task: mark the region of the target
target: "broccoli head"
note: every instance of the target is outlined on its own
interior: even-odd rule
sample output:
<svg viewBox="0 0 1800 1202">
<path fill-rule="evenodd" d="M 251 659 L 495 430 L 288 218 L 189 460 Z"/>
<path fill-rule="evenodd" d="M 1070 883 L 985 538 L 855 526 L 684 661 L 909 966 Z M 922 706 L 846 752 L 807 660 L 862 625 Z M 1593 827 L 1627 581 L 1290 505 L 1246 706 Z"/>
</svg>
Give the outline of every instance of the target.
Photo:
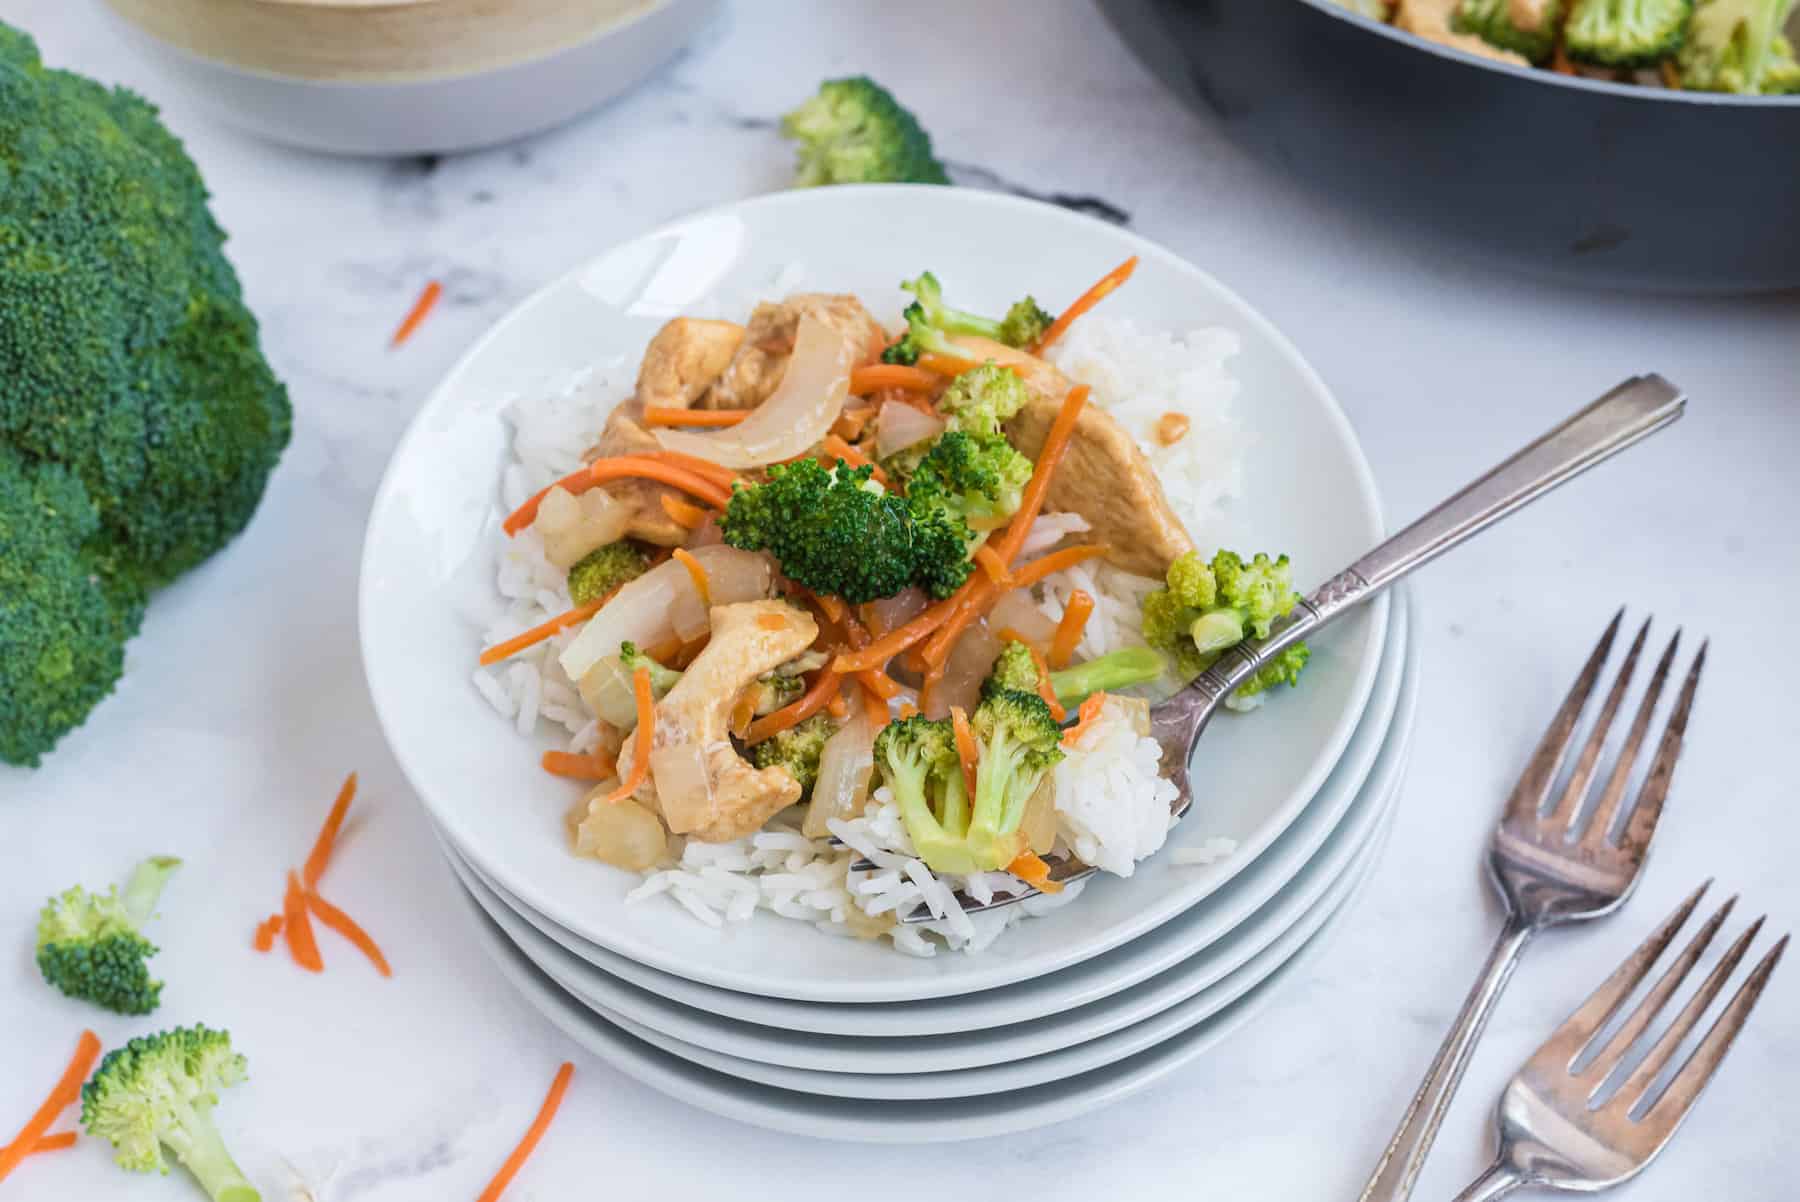
<svg viewBox="0 0 1800 1202">
<path fill-rule="evenodd" d="M 836 723 L 827 714 L 816 714 L 804 721 L 755 744 L 749 749 L 751 762 L 758 768 L 782 767 L 788 771 L 801 786 L 803 799 L 809 796 L 817 779 L 824 745 L 836 731 Z"/>
<path fill-rule="evenodd" d="M 1024 350 L 1034 346 L 1055 320 L 1030 295 L 1014 303 L 1002 320 L 989 319 L 944 305 L 940 283 L 932 273 L 924 272 L 915 280 L 902 282 L 901 287 L 917 298 L 902 312 L 907 324 L 907 333 L 883 352 L 883 359 L 891 363 L 914 364 L 921 353 L 932 352 L 960 355 L 964 352 L 949 340 L 956 335 L 978 336 Z"/>
<path fill-rule="evenodd" d="M 1795 64 L 1794 49 L 1781 32 L 1795 7 L 1795 0 L 1697 0 L 1677 61 L 1681 85 L 1690 90 L 1751 94 L 1774 94 L 1800 91 L 1800 65 Z"/>
<path fill-rule="evenodd" d="M 956 590 L 969 575 L 967 528 L 937 509 L 911 506 L 872 481 L 872 466 L 852 468 L 840 461 L 829 470 L 811 458 L 771 467 L 767 482 L 735 490 L 720 525 L 724 542 L 741 549 L 770 551 L 784 574 L 814 592 L 839 597 L 856 604 L 893 595 L 915 583 L 941 598 Z"/>
<path fill-rule="evenodd" d="M 1564 32 L 1565 49 L 1571 58 L 1581 62 L 1629 70 L 1651 65 L 1675 54 L 1683 43 L 1693 9 L 1693 0 L 1573 0 Z"/>
<path fill-rule="evenodd" d="M 232 1050 L 228 1033 L 198 1025 L 139 1037 L 107 1054 L 82 1090 L 82 1125 L 90 1136 L 105 1139 L 114 1145 L 116 1162 L 129 1172 L 168 1172 L 163 1150 L 166 1146 L 192 1174 L 214 1202 L 259 1202 L 260 1194 L 237 1167 L 211 1116 L 221 1092 L 246 1078 L 246 1059 Z"/>
<path fill-rule="evenodd" d="M 1205 671 L 1226 650 L 1251 637 L 1266 638 L 1276 620 L 1289 614 L 1300 599 L 1291 586 L 1289 562 L 1285 555 L 1274 560 L 1260 552 L 1247 562 L 1234 552 L 1220 551 L 1208 562 L 1192 551 L 1177 558 L 1166 571 L 1165 586 L 1148 593 L 1142 602 L 1143 631 L 1146 642 L 1174 657 L 1178 673 L 1187 680 Z M 1302 654 L 1291 668 L 1295 678 L 1306 657 Z"/>
<path fill-rule="evenodd" d="M 1002 870 L 1028 848 L 1021 825 L 1028 802 L 1045 774 L 1064 758 L 1060 728 L 1046 702 L 1035 692 L 998 690 L 983 698 L 971 718 L 971 727 L 979 749 L 976 773 L 976 785 L 967 841 L 978 871 Z"/>
<path fill-rule="evenodd" d="M 972 435 L 959 430 L 948 430 L 934 441 L 907 480 L 907 500 L 915 507 L 932 505 L 975 530 L 992 530 L 1004 524 L 1020 507 L 1023 491 L 1034 470 L 1034 464 L 1000 436 Z"/>
<path fill-rule="evenodd" d="M 1458 32 L 1477 35 L 1490 44 L 1516 53 L 1537 64 L 1545 63 L 1553 54 L 1558 30 L 1562 27 L 1564 0 L 1546 0 L 1541 5 L 1520 7 L 1511 0 L 1461 0 L 1451 16 L 1452 28 Z"/>
<path fill-rule="evenodd" d="M 590 604 L 645 572 L 649 565 L 648 557 L 636 544 L 622 540 L 597 548 L 570 567 L 567 577 L 568 589 L 575 606 Z"/>
<path fill-rule="evenodd" d="M 0 640 L 0 759 L 31 765 L 111 690 L 147 594 L 209 557 L 248 523 L 291 428 L 289 399 L 260 353 L 256 321 L 244 305 L 199 173 L 151 106 L 131 93 L 42 66 L 32 39 L 0 22 L 0 336 L 0 476 L 0 521 L 12 527 L 0 545 L 0 572 L 10 580 L 43 577 L 29 589 L 6 588 Z M 44 520 L 42 503 L 19 506 L 19 490 L 58 497 L 50 530 L 30 534 L 22 528 Z"/>
<path fill-rule="evenodd" d="M 894 798 L 916 852 L 933 871 L 963 875 L 977 870 L 967 844 L 969 818 L 968 799 L 950 721 L 915 715 L 889 723 L 878 733 L 874 747 L 874 760 Z"/>
<path fill-rule="evenodd" d="M 933 155 L 930 137 L 914 117 L 885 89 L 863 75 L 823 82 L 815 95 L 781 119 L 782 134 L 798 143 L 797 187 L 858 183 L 896 183 L 949 184 L 944 168 Z"/>
<path fill-rule="evenodd" d="M 957 375 L 938 401 L 938 409 L 946 418 L 948 430 L 964 432 L 984 438 L 1003 438 L 1002 425 L 1025 407 L 1029 397 L 1022 379 L 1012 370 L 988 363 Z"/>
<path fill-rule="evenodd" d="M 181 862 L 173 857 L 154 857 L 138 865 L 121 898 L 115 886 L 101 896 L 76 886 L 49 900 L 41 911 L 37 931 L 36 960 L 45 981 L 70 997 L 90 1001 L 122 1015 L 144 1015 L 157 1008 L 163 983 L 149 976 L 147 961 L 158 949 L 139 932 L 150 917 L 168 877 Z"/>
<path fill-rule="evenodd" d="M 987 697 L 1004 692 L 1038 693 L 1042 679 L 1035 658 L 1029 645 L 1016 639 L 1007 639 L 982 685 L 982 696 Z"/>
<path fill-rule="evenodd" d="M 634 677 L 638 668 L 645 668 L 649 672 L 653 695 L 660 700 L 681 678 L 682 672 L 667 667 L 638 648 L 634 642 L 628 640 L 620 643 L 619 662 L 622 673 L 628 678 Z"/>
</svg>

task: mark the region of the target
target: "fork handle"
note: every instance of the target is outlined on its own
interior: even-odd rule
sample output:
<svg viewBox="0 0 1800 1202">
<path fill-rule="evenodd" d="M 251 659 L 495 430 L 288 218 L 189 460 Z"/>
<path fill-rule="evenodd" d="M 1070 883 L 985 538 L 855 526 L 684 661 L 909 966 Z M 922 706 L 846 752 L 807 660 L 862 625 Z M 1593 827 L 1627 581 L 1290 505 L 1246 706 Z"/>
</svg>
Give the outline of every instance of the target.
<svg viewBox="0 0 1800 1202">
<path fill-rule="evenodd" d="M 1457 1195 L 1453 1202 L 1497 1202 L 1524 1187 L 1528 1183 L 1517 1172 L 1497 1160 L 1479 1178 Z"/>
<path fill-rule="evenodd" d="M 1359 1202 L 1404 1202 L 1410 1194 L 1477 1043 L 1526 943 L 1536 930 L 1511 913 L 1484 966 L 1372 1176 L 1359 1197 Z"/>
</svg>

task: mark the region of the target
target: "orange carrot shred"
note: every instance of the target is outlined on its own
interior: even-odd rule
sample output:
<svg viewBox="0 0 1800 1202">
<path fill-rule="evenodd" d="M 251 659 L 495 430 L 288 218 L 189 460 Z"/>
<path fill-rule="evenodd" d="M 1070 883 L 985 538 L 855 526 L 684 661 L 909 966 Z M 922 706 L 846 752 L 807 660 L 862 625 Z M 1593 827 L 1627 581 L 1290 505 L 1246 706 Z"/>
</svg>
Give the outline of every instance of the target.
<svg viewBox="0 0 1800 1202">
<path fill-rule="evenodd" d="M 398 347 L 409 339 L 429 315 L 437 303 L 443 291 L 441 283 L 434 279 L 426 284 L 412 307 L 392 336 L 390 347 Z"/>
<path fill-rule="evenodd" d="M 833 424 L 830 432 L 850 440 L 860 437 L 871 419 L 875 416 L 879 406 L 871 404 L 858 406 L 847 406 Z"/>
<path fill-rule="evenodd" d="M 26 1155 L 34 1155 L 62 1150 L 75 1146 L 78 1136 L 76 1131 L 66 1131 L 42 1136 L 28 1150 Z"/>
<path fill-rule="evenodd" d="M 1031 561 L 1015 571 L 1012 582 L 1015 588 L 1031 587 L 1048 576 L 1074 565 L 1106 554 L 1109 549 L 1105 544 L 1089 544 L 1064 548 Z"/>
<path fill-rule="evenodd" d="M 827 706 L 839 693 L 841 677 L 834 668 L 829 666 L 818 674 L 806 693 L 788 706 L 759 718 L 749 726 L 744 741 L 748 744 L 755 744 L 798 724 Z"/>
<path fill-rule="evenodd" d="M 917 705 L 909 701 L 910 702 L 903 702 L 900 708 L 900 717 L 904 719 L 916 716 L 920 711 Z"/>
<path fill-rule="evenodd" d="M 1023 492 L 1020 507 L 1001 536 L 996 551 L 1002 564 L 1010 568 L 1046 498 L 1052 477 L 1068 447 L 1081 412 L 1088 398 L 1089 390 L 1086 385 L 1078 385 L 1069 391 L 1046 437 L 1030 480 Z"/>
<path fill-rule="evenodd" d="M 974 561 L 987 575 L 994 584 L 1004 584 L 1007 580 L 1007 569 L 993 549 L 984 542 L 974 553 Z"/>
<path fill-rule="evenodd" d="M 484 650 L 478 658 L 478 663 L 485 666 L 498 662 L 549 638 L 563 629 L 592 617 L 610 598 L 610 594 L 556 616 L 512 638 Z"/>
<path fill-rule="evenodd" d="M 851 372 L 849 392 L 861 396 L 880 389 L 893 388 L 917 392 L 933 392 L 942 381 L 938 374 L 918 367 L 895 364 L 877 363 L 856 368 Z"/>
<path fill-rule="evenodd" d="M 1040 354 L 1063 334 L 1075 320 L 1090 310 L 1101 300 L 1128 280 L 1138 266 L 1138 258 L 1134 255 L 1102 277 L 1059 315 L 1033 349 Z"/>
<path fill-rule="evenodd" d="M 854 674 L 854 677 L 863 688 L 885 702 L 900 694 L 901 688 L 899 683 L 879 669 L 867 669 Z"/>
<path fill-rule="evenodd" d="M 1065 731 L 1062 737 L 1062 744 L 1067 747 L 1073 747 L 1090 726 L 1098 720 L 1104 706 L 1107 695 L 1103 692 L 1095 692 L 1084 699 L 1077 711 L 1077 722 Z"/>
<path fill-rule="evenodd" d="M 956 376 L 980 366 L 977 361 L 964 357 L 937 352 L 927 352 L 919 355 L 917 363 L 918 367 L 942 376 Z"/>
<path fill-rule="evenodd" d="M 507 534 L 514 535 L 534 522 L 543 499 L 553 487 L 561 487 L 572 494 L 579 494 L 602 484 L 621 479 L 649 479 L 673 486 L 722 510 L 730 500 L 729 486 L 688 463 L 678 462 L 665 452 L 648 452 L 643 454 L 599 459 L 536 493 L 504 520 L 503 528 Z"/>
<path fill-rule="evenodd" d="M 847 605 L 841 598 L 828 594 L 811 593 L 811 598 L 829 620 L 835 624 L 842 625 L 848 613 Z"/>
<path fill-rule="evenodd" d="M 261 953 L 266 953 L 272 950 L 275 939 L 281 932 L 285 924 L 285 920 L 283 914 L 275 914 L 265 919 L 257 925 L 253 939 L 253 949 Z"/>
<path fill-rule="evenodd" d="M 74 1053 L 56 1084 L 9 1144 L 0 1147 L 0 1180 L 4 1180 L 23 1158 L 31 1153 L 61 1113 L 79 1099 L 80 1091 L 101 1051 L 100 1040 L 91 1030 L 83 1030 Z"/>
<path fill-rule="evenodd" d="M 479 1197 L 477 1202 L 497 1202 L 516 1174 L 530 1156 L 557 1113 L 568 1086 L 573 1070 L 573 1064 L 565 1061 L 557 1072 L 539 1112 L 523 1137 Z"/>
<path fill-rule="evenodd" d="M 652 406 L 646 406 L 643 411 L 642 424 L 648 426 L 716 428 L 732 426 L 744 420 L 754 410 L 747 409 L 725 410 L 699 410 Z"/>
<path fill-rule="evenodd" d="M 1047 894 L 1060 892 L 1064 887 L 1061 883 L 1050 879 L 1050 866 L 1036 854 L 1028 851 L 1022 853 L 1008 865 L 1006 871 Z"/>
<path fill-rule="evenodd" d="M 1043 653 L 1033 645 L 1026 643 L 1037 670 L 1037 692 L 1049 708 L 1053 719 L 1059 723 L 1065 719 L 1066 711 L 1057 698 L 1050 679 L 1050 670 Z"/>
<path fill-rule="evenodd" d="M 832 696 L 826 704 L 826 712 L 835 718 L 842 719 L 848 714 L 848 703 L 841 690 Z"/>
<path fill-rule="evenodd" d="M 391 978 L 392 972 L 387 960 L 374 940 L 347 914 L 314 892 L 308 892 L 305 896 L 306 907 L 325 925 L 343 936 L 364 953 L 382 977 Z"/>
<path fill-rule="evenodd" d="M 758 616 L 757 625 L 763 630 L 778 631 L 787 629 L 789 625 L 788 620 L 780 614 L 774 613 L 765 613 Z"/>
<path fill-rule="evenodd" d="M 883 469 L 843 439 L 834 434 L 827 434 L 821 444 L 825 451 L 855 468 L 871 465 L 873 478 L 885 487 L 889 485 L 889 479 Z"/>
<path fill-rule="evenodd" d="M 1048 656 L 1049 666 L 1059 670 L 1068 666 L 1095 606 L 1094 598 L 1084 590 L 1076 589 L 1071 592 L 1062 618 L 1052 639 Z"/>
<path fill-rule="evenodd" d="M 951 613 L 958 597 L 954 594 L 951 598 L 933 605 L 896 629 L 879 638 L 863 649 L 838 654 L 831 666 L 834 671 L 847 672 L 880 667 L 896 656 L 931 635 Z"/>
<path fill-rule="evenodd" d="M 345 779 L 309 854 L 303 865 L 302 882 L 308 890 L 316 886 L 327 865 L 348 810 L 357 790 L 357 773 L 351 772 Z"/>
<path fill-rule="evenodd" d="M 665 492 L 659 495 L 659 504 L 666 514 L 679 525 L 688 530 L 693 530 L 704 524 L 708 515 L 706 510 L 685 501 L 671 493 Z"/>
<path fill-rule="evenodd" d="M 549 774 L 580 780 L 601 781 L 611 778 L 616 771 L 616 760 L 601 754 L 589 754 L 552 750 L 546 750 L 541 757 L 541 765 Z"/>
<path fill-rule="evenodd" d="M 949 711 L 958 755 L 966 789 L 971 805 L 976 792 L 977 748 L 967 715 L 960 706 L 952 706 Z"/>
<path fill-rule="evenodd" d="M 887 725 L 890 719 L 890 713 L 887 701 L 880 696 L 863 682 L 863 676 L 859 674 L 857 678 L 859 685 L 859 692 L 863 702 L 865 717 L 872 731 L 878 731 Z M 880 675 L 872 673 L 867 675 Z"/>
<path fill-rule="evenodd" d="M 702 606 L 711 609 L 710 584 L 707 571 L 694 554 L 686 549 L 677 547 L 672 552 L 672 557 L 686 569 L 699 596 Z"/>
<path fill-rule="evenodd" d="M 647 780 L 655 728 L 655 713 L 654 696 L 648 667 L 639 666 L 633 673 L 633 683 L 636 706 L 637 728 L 630 771 L 618 787 L 604 799 L 609 804 L 615 804 L 631 796 Z"/>
<path fill-rule="evenodd" d="M 293 960 L 303 969 L 316 973 L 323 971 L 323 964 L 304 899 L 304 893 L 298 875 L 290 869 L 287 875 L 287 889 L 284 899 L 284 932 Z"/>
</svg>

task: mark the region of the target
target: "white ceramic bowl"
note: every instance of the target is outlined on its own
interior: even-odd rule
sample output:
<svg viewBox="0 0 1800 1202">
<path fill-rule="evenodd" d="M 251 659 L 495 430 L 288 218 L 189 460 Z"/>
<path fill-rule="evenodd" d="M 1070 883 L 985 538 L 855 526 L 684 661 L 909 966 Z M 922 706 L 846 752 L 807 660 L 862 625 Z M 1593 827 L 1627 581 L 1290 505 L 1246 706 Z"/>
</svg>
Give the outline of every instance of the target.
<svg viewBox="0 0 1800 1202">
<path fill-rule="evenodd" d="M 366 673 L 380 721 L 400 764 L 437 823 L 481 870 L 528 906 L 585 939 L 664 971 L 738 991 L 818 1001 L 881 1002 L 960 994 L 1014 983 L 1083 961 L 1141 935 L 1209 895 L 1278 838 L 1324 782 L 1355 729 L 1372 689 L 1388 622 L 1385 597 L 1317 639 L 1306 682 L 1250 719 L 1215 723 L 1195 768 L 1208 793 L 1169 839 L 1175 848 L 1222 835 L 1241 849 L 1220 871 L 1197 874 L 1155 856 L 1131 880 L 1095 879 L 1076 904 L 1013 929 L 985 955 L 914 960 L 879 944 L 823 937 L 809 926 L 765 914 L 724 933 L 705 928 L 674 904 L 623 904 L 638 878 L 570 855 L 563 817 L 577 794 L 537 765 L 543 745 L 516 736 L 470 685 L 481 632 L 500 606 L 493 584 L 499 525 L 498 482 L 509 435 L 501 414 L 511 395 L 611 354 L 636 356 L 667 317 L 696 310 L 745 313 L 798 266 L 809 285 L 855 292 L 898 314 L 897 282 L 931 266 L 970 308 L 1001 309 L 1023 291 L 1060 305 L 1130 254 L 1142 257 L 1135 278 L 1106 301 L 1108 312 L 1169 329 L 1229 325 L 1243 344 L 1232 365 L 1243 390 L 1238 412 L 1253 435 L 1238 512 L 1246 542 L 1292 553 L 1304 585 L 1333 574 L 1378 541 L 1383 528 L 1369 468 L 1339 407 L 1289 342 L 1223 285 L 1147 239 L 1047 205 L 953 188 L 883 186 L 808 190 L 756 198 L 679 222 L 610 250 L 529 298 L 472 348 L 420 411 L 395 452 L 371 513 L 361 576 L 360 625 Z"/>
</svg>

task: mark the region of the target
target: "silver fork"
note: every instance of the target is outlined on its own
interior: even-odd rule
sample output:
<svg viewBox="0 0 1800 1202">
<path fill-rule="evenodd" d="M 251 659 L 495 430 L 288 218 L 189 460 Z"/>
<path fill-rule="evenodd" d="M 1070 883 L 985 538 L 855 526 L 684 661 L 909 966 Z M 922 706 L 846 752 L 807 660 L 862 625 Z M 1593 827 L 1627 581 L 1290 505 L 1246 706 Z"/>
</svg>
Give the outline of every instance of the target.
<svg viewBox="0 0 1800 1202">
<path fill-rule="evenodd" d="M 1567 1192 L 1592 1192 L 1622 1183 L 1643 1170 L 1671 1139 L 1714 1074 L 1757 1003 L 1788 944 L 1786 934 L 1759 961 L 1678 1070 L 1669 1076 L 1670 1066 L 1750 948 L 1765 919 L 1759 918 L 1731 945 L 1673 1021 L 1644 1053 L 1632 1054 L 1646 1042 L 1651 1026 L 1682 986 L 1736 904 L 1733 896 L 1709 919 L 1621 1025 L 1612 1023 L 1695 909 L 1710 882 L 1697 889 L 1530 1058 L 1505 1089 L 1496 1115 L 1500 1144 L 1494 1163 L 1454 1202 L 1493 1202 L 1528 1186 Z"/>
<path fill-rule="evenodd" d="M 1171 810 L 1178 819 L 1194 804 L 1188 769 L 1201 733 L 1229 696 L 1279 653 L 1367 601 L 1398 580 L 1540 496 L 1680 418 L 1687 398 L 1668 380 L 1653 374 L 1629 379 L 1571 417 L 1390 538 L 1302 600 L 1288 620 L 1263 640 L 1251 640 L 1225 653 L 1211 668 L 1152 711 L 1152 734 L 1162 746 L 1161 770 L 1179 789 Z M 1065 886 L 1093 874 L 1095 869 L 1070 855 L 1049 856 L 1049 879 Z M 1023 886 L 1020 891 L 979 900 L 960 893 L 956 897 L 965 912 L 977 912 L 1016 902 L 1039 892 Z M 905 923 L 930 922 L 936 915 L 923 903 L 900 918 Z"/>
<path fill-rule="evenodd" d="M 1660 658 L 1610 773 L 1594 799 L 1590 794 L 1606 739 L 1635 671 L 1649 632 L 1649 621 L 1638 630 L 1562 790 L 1551 800 L 1556 780 L 1574 742 L 1578 721 L 1597 685 L 1624 616 L 1616 613 L 1578 676 L 1508 800 L 1490 846 L 1487 868 L 1506 908 L 1506 920 L 1489 958 L 1361 1197 L 1361 1202 L 1400 1202 L 1408 1197 L 1483 1029 L 1527 942 L 1546 927 L 1600 917 L 1620 907 L 1635 887 L 1666 800 L 1706 656 L 1704 642 L 1675 701 L 1646 774 L 1630 807 L 1621 811 L 1631 775 L 1671 669 L 1681 637 L 1678 630 Z"/>
</svg>

